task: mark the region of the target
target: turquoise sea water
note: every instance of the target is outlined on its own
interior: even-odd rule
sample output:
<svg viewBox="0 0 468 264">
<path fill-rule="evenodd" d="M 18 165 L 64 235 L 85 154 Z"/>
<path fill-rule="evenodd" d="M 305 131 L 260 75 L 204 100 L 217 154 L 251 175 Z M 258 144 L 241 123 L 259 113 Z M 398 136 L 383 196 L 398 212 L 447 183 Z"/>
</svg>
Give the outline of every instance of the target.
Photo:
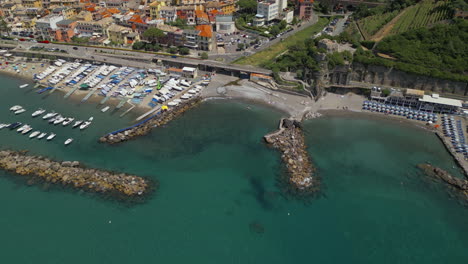
<svg viewBox="0 0 468 264">
<path fill-rule="evenodd" d="M 307 121 L 304 125 L 311 156 L 323 181 L 323 196 L 306 204 L 283 196 L 277 184 L 280 169 L 278 153 L 262 144 L 262 136 L 275 129 L 281 114 L 271 109 L 237 102 L 213 101 L 204 104 L 162 128 L 155 129 L 150 135 L 116 146 L 97 144 L 97 138 L 104 133 L 129 124 L 132 115 L 120 120 L 118 114 L 102 113 L 91 103 L 81 105 L 63 99 L 61 94 L 41 95 L 16 88 L 22 82 L 1 76 L 0 122 L 22 121 L 45 131 L 55 131 L 59 136 L 52 142 L 33 140 L 8 130 L 0 130 L 0 143 L 3 148 L 28 149 L 35 154 L 51 156 L 57 159 L 78 160 L 88 165 L 147 176 L 159 181 L 160 187 L 146 203 L 132 207 L 76 191 L 43 185 L 29 186 L 0 171 L 0 199 L 2 206 L 0 221 L 0 246 L 2 263 L 340 263 L 464 263 L 468 261 L 468 211 L 447 195 L 442 184 L 424 182 L 414 165 L 427 160 L 458 175 L 454 162 L 434 135 L 416 128 L 367 119 L 327 118 Z M 84 132 L 53 126 L 29 116 L 39 106 L 82 118 L 95 117 L 96 122 Z M 15 117 L 7 110 L 13 104 L 22 104 L 29 112 Z M 63 147 L 63 141 L 71 135 L 76 141 L 68 147 Z"/>
</svg>

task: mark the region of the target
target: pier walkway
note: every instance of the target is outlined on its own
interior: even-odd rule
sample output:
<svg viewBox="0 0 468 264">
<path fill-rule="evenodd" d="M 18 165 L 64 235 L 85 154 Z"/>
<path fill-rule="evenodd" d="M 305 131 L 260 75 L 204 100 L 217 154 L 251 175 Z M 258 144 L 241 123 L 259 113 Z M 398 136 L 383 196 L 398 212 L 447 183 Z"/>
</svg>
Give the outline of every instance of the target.
<svg viewBox="0 0 468 264">
<path fill-rule="evenodd" d="M 81 102 L 85 102 L 98 90 L 97 88 L 93 88 L 81 101 Z"/>
<path fill-rule="evenodd" d="M 74 87 L 68 92 L 64 95 L 64 98 L 67 98 L 72 95 L 75 91 L 79 89 L 79 86 L 76 86 Z"/>
</svg>

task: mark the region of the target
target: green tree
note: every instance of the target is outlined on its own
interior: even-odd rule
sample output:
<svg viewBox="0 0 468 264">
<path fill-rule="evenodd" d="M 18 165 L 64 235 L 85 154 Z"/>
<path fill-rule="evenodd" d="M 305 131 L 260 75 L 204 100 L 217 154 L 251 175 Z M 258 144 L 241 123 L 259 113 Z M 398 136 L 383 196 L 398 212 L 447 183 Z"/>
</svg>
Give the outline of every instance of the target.
<svg viewBox="0 0 468 264">
<path fill-rule="evenodd" d="M 11 29 L 11 28 L 7 22 L 5 21 L 3 17 L 0 17 L 0 31 L 3 33 L 7 33 L 7 35 L 10 35 Z"/>
<path fill-rule="evenodd" d="M 167 51 L 172 54 L 176 54 L 178 50 L 176 50 L 178 49 L 174 47 L 170 47 L 170 49 L 169 47 Z"/>
<path fill-rule="evenodd" d="M 141 50 L 145 48 L 145 44 L 147 43 L 143 42 L 139 41 L 141 42 L 135 42 L 132 47 L 132 49 L 137 50 Z"/>
<path fill-rule="evenodd" d="M 281 21 L 278 25 L 280 30 L 282 31 L 283 30 L 287 27 L 287 22 L 285 20 L 281 20 Z"/>
<path fill-rule="evenodd" d="M 239 50 L 243 50 L 245 45 L 242 43 L 238 43 L 237 46 L 238 51 Z"/>
<path fill-rule="evenodd" d="M 272 34 L 274 36 L 278 35 L 280 32 L 280 30 L 278 26 L 276 25 L 274 25 L 270 30 L 270 34 Z"/>
<path fill-rule="evenodd" d="M 240 11 L 246 13 L 256 13 L 257 9 L 257 1 L 255 0 L 240 0 L 237 2 L 237 6 L 238 6 Z"/>
<path fill-rule="evenodd" d="M 200 56 L 201 58 L 201 59 L 205 60 L 208 59 L 208 54 L 206 52 L 202 52 Z"/>
<path fill-rule="evenodd" d="M 185 47 L 180 47 L 179 50 L 179 54 L 184 55 L 189 55 L 190 53 L 190 52 L 189 48 Z"/>
<path fill-rule="evenodd" d="M 152 42 L 152 43 L 157 42 L 157 40 L 165 36 L 164 32 L 161 30 L 157 28 L 150 28 L 144 32 L 143 35 L 144 38 Z"/>
</svg>

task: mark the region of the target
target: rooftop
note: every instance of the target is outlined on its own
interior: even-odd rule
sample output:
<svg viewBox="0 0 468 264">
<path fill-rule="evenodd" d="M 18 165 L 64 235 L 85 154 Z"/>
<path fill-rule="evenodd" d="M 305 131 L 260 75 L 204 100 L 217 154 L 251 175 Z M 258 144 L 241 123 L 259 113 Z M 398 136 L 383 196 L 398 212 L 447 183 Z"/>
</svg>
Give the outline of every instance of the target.
<svg viewBox="0 0 468 264">
<path fill-rule="evenodd" d="M 444 98 L 438 96 L 440 95 L 436 94 L 432 94 L 431 96 L 427 95 L 424 95 L 423 98 L 419 99 L 419 101 L 433 103 L 444 105 L 454 106 L 458 107 L 462 107 L 462 101 L 454 99 Z"/>
<path fill-rule="evenodd" d="M 424 91 L 422 90 L 410 89 L 406 89 L 406 94 L 409 95 L 422 96 L 420 97 L 424 96 Z"/>
</svg>

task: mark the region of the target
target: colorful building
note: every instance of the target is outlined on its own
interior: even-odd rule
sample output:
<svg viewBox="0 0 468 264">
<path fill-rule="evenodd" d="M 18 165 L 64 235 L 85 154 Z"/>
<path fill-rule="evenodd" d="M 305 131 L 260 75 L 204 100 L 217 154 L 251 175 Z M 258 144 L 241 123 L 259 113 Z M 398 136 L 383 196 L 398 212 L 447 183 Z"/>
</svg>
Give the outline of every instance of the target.
<svg viewBox="0 0 468 264">
<path fill-rule="evenodd" d="M 160 11 L 162 7 L 166 6 L 166 3 L 163 1 L 154 1 L 156 2 L 152 2 L 149 6 L 150 12 L 150 18 L 151 20 L 160 18 Z"/>
<path fill-rule="evenodd" d="M 55 40 L 59 42 L 71 42 L 76 33 L 75 29 L 78 21 L 70 20 L 67 19 L 57 22 L 57 29 L 54 31 L 55 35 Z"/>
</svg>

